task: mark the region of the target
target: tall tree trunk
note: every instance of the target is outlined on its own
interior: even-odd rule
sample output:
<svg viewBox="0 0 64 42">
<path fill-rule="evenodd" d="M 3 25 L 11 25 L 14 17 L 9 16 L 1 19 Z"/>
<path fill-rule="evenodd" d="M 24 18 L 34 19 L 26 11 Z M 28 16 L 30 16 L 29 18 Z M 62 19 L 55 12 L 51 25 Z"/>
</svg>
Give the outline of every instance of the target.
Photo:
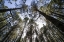
<svg viewBox="0 0 64 42">
<path fill-rule="evenodd" d="M 54 13 L 56 16 L 59 15 L 57 16 L 64 19 L 64 15 L 53 12 L 50 13 Z"/>
<path fill-rule="evenodd" d="M 57 9 L 64 9 L 64 8 L 54 8 Z"/>
<path fill-rule="evenodd" d="M 9 31 L 1 41 L 2 42 L 7 38 L 11 31 L 17 27 L 17 25 L 16 25 L 12 27 L 11 28 Z"/>
<path fill-rule="evenodd" d="M 42 12 L 38 10 L 37 9 L 38 12 L 51 22 L 62 31 L 64 32 L 64 23 L 63 23 L 60 21 L 50 16 L 46 15 L 47 14 Z"/>
<path fill-rule="evenodd" d="M 37 11 L 47 19 L 53 23 L 55 26 L 56 24 L 56 28 L 57 27 L 62 31 L 64 32 L 64 23 L 63 23 L 60 21 L 54 18 L 47 15 L 45 15 L 47 14 L 42 12 L 38 10 Z M 10 9 L 0 9 L 0 12 L 4 12 L 13 10 L 22 9 L 20 8 L 12 8 Z"/>
<path fill-rule="evenodd" d="M 9 9 L 0 9 L 0 12 L 4 12 L 13 10 L 22 9 L 20 8 L 11 8 Z"/>
</svg>

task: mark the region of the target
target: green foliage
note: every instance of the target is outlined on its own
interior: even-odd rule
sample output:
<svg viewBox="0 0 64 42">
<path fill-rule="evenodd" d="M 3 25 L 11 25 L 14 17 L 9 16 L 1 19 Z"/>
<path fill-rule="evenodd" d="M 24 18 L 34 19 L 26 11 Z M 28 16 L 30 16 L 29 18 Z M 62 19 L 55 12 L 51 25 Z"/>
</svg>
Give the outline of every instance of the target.
<svg viewBox="0 0 64 42">
<path fill-rule="evenodd" d="M 3 7 L 1 8 L 7 9 L 8 7 L 4 5 L 2 5 Z"/>
<path fill-rule="evenodd" d="M 42 42 L 42 41 L 44 42 L 44 41 L 49 41 L 52 42 L 52 39 L 53 41 L 57 41 L 62 39 L 60 39 L 62 36 L 58 36 L 63 34 L 60 34 L 56 36 L 56 34 L 58 34 L 59 32 L 58 30 L 55 30 L 56 29 L 56 27 L 52 27 L 52 24 L 49 27 L 48 26 L 46 27 L 46 26 L 44 26 L 40 29 L 40 32 L 37 23 L 35 23 L 36 21 L 34 21 L 34 18 L 36 17 L 36 15 L 34 17 L 31 17 L 32 19 L 30 19 L 27 17 L 24 18 L 24 23 L 25 23 L 25 25 L 22 24 L 21 22 L 23 21 L 19 18 L 18 14 L 20 14 L 20 13 L 14 10 L 13 11 L 11 10 L 12 11 L 12 15 L 7 15 L 7 16 L 12 17 L 13 20 L 12 20 L 12 24 L 16 20 L 20 21 L 18 22 L 18 25 L 15 26 L 13 26 L 13 28 L 11 26 L 12 30 L 11 30 L 11 32 L 8 32 L 8 33 L 11 33 L 7 35 L 7 37 L 5 38 L 4 42 L 13 42 L 13 41 L 16 42 L 17 40 L 19 40 L 20 42 L 22 42 L 23 39 L 22 38 L 22 33 L 25 33 L 23 31 L 26 31 L 26 33 L 27 35 L 26 35 L 26 38 L 24 38 L 24 41 L 27 41 L 28 38 L 29 40 L 33 40 L 31 39 L 32 35 L 34 35 L 34 32 L 37 36 L 36 38 L 37 38 L 37 40 L 39 40 L 40 42 Z M 47 6 L 42 6 L 40 8 L 43 11 L 41 12 L 39 10 L 40 14 L 42 15 L 41 13 L 43 13 L 43 15 L 49 20 L 52 22 L 56 24 L 57 21 L 53 17 L 50 17 L 51 16 L 45 15 L 45 13 L 49 14 L 49 12 L 52 10 L 53 11 L 57 10 L 54 8 L 54 6 L 53 6 L 54 4 L 58 4 L 59 7 L 62 3 L 60 2 L 61 0 L 53 0 Z M 7 23 L 6 19 L 3 17 L 5 13 L 0 14 L 0 29 L 5 26 Z M 31 7 L 31 11 L 35 12 L 37 10 L 37 5 L 34 0 Z M 24 2 L 24 4 L 22 4 L 22 9 L 21 10 L 23 10 L 23 12 L 25 12 L 25 10 L 29 7 L 25 4 L 26 0 L 22 0 Z M 6 6 L 5 5 L 1 5 L 4 6 L 4 7 L 1 8 L 9 8 Z M 12 4 L 11 0 L 9 0 L 9 3 L 11 3 Z M 17 1 L 17 0 L 12 0 L 12 1 Z M 61 20 L 61 18 L 58 18 L 59 20 Z M 48 22 L 48 25 L 51 24 Z M 20 39 L 18 39 L 20 36 L 21 40 Z M 39 38 L 40 35 L 42 36 Z M 24 29 L 27 29 L 27 30 L 24 30 Z M 0 0 L 1 2 L 2 0 Z M 31 13 L 32 15 L 34 15 Z M 54 22 L 55 20 L 56 22 Z M 42 1 L 42 0 L 39 0 Z M 28 20 L 28 23 L 27 23 Z M 22 26 L 22 29 L 21 26 Z M 12 29 L 15 28 L 15 29 Z M 56 33 L 56 34 L 53 34 Z M 22 31 L 22 33 L 21 32 Z M 10 38 L 8 39 L 8 38 Z M 45 39 L 45 38 L 47 38 Z M 7 40 L 5 41 L 5 40 Z M 43 0 L 44 1 L 44 0 Z M 43 12 L 44 12 L 44 13 Z M 36 13 L 37 14 L 37 13 Z M 39 21 L 40 22 L 40 21 Z M 60 22 L 61 23 L 61 22 Z M 19 25 L 19 26 L 18 26 Z M 60 26 L 60 25 L 59 25 Z M 16 27 L 17 26 L 17 27 Z M 19 28 L 19 29 L 18 29 Z M 4 31 L 4 30 L 3 30 Z M 57 32 L 56 32 L 57 31 Z M 35 39 L 35 38 L 34 38 Z M 63 39 L 63 38 L 62 38 Z M 35 41 L 36 41 L 36 40 Z M 63 40 L 62 41 L 63 41 Z"/>
<path fill-rule="evenodd" d="M 2 16 L 4 16 L 4 13 L 0 13 L 0 22 L 4 20 L 6 19 Z"/>
<path fill-rule="evenodd" d="M 5 18 L 1 16 L 0 17 L 0 22 L 4 20 L 5 20 Z"/>
<path fill-rule="evenodd" d="M 1 22 L 0 23 L 0 28 L 1 28 L 7 24 L 7 21 L 5 20 Z"/>
<path fill-rule="evenodd" d="M 0 4 L 2 1 L 3 0 L 0 0 Z"/>
<path fill-rule="evenodd" d="M 56 4 L 61 5 L 62 5 L 62 0 L 53 0 Z"/>
</svg>

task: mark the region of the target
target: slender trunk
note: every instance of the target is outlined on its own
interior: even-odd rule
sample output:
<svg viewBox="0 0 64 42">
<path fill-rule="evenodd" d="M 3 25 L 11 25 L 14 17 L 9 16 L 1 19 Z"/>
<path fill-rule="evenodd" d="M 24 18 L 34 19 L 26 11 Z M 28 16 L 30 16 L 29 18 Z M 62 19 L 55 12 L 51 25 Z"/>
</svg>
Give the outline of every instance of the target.
<svg viewBox="0 0 64 42">
<path fill-rule="evenodd" d="M 57 9 L 64 9 L 64 8 L 54 8 Z"/>
<path fill-rule="evenodd" d="M 56 24 L 56 27 L 60 28 L 64 33 L 64 23 L 63 23 L 60 21 L 54 18 L 47 15 L 45 15 L 47 14 L 42 12 L 38 10 L 37 11 L 47 19 L 53 23 L 55 26 Z M 10 9 L 0 9 L 0 12 L 4 12 L 13 10 L 22 9 L 20 8 L 12 8 Z M 64 9 L 64 8 L 58 8 L 60 9 Z"/>
<path fill-rule="evenodd" d="M 1 25 L 0 25 L 0 29 L 1 29 L 7 25 L 7 23 L 4 24 L 4 22 L 0 22 L 0 24 L 3 24 Z"/>
<path fill-rule="evenodd" d="M 59 14 L 54 12 L 50 12 L 53 13 L 57 16 L 58 14 L 58 18 L 59 17 L 64 19 L 64 15 Z"/>
<path fill-rule="evenodd" d="M 6 39 L 11 32 L 11 31 L 17 27 L 17 25 L 16 25 L 12 27 L 11 28 L 10 30 L 1 41 L 2 42 Z"/>
<path fill-rule="evenodd" d="M 22 9 L 20 8 L 11 8 L 9 9 L 0 9 L 0 12 L 4 12 L 13 10 Z"/>
<path fill-rule="evenodd" d="M 62 31 L 64 32 L 64 23 L 63 23 L 60 21 L 54 18 L 47 15 L 45 15 L 47 14 L 42 12 L 38 10 L 37 9 L 38 12 L 51 22 Z"/>
</svg>

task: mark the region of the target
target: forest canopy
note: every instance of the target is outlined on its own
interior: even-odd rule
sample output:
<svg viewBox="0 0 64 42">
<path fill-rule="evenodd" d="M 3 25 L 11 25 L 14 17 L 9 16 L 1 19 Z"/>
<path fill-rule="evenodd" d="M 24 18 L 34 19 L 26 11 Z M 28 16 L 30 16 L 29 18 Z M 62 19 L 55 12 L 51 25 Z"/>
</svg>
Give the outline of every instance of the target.
<svg viewBox="0 0 64 42">
<path fill-rule="evenodd" d="M 63 42 L 64 40 L 64 0 L 0 0 L 0 42 Z"/>
</svg>

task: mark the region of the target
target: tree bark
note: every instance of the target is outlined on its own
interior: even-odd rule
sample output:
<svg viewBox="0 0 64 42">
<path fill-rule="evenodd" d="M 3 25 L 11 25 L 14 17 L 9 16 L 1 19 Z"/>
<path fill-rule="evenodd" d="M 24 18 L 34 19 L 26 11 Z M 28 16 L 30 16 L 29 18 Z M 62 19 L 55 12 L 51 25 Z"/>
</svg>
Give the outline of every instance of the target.
<svg viewBox="0 0 64 42">
<path fill-rule="evenodd" d="M 64 19 L 64 15 L 53 12 L 50 13 L 54 13 L 54 14 L 59 16 L 60 17 Z"/>
<path fill-rule="evenodd" d="M 42 12 L 37 9 L 35 10 L 37 11 L 47 19 L 55 25 L 57 26 L 55 27 L 57 27 L 62 31 L 64 32 L 64 23 L 63 23 L 60 21 L 50 16 L 46 15 L 46 13 Z M 11 8 L 9 9 L 0 9 L 0 12 L 4 12 L 13 10 L 22 9 L 20 8 Z M 60 9 L 64 9 L 64 8 L 58 8 Z"/>
<path fill-rule="evenodd" d="M 64 19 L 64 15 L 58 14 L 57 13 L 54 13 L 54 15 L 51 16 L 55 16 L 61 18 L 61 19 Z M 53 14 L 53 13 L 52 13 Z"/>
<path fill-rule="evenodd" d="M 64 9 L 64 8 L 54 8 L 57 9 Z"/>
<path fill-rule="evenodd" d="M 38 10 L 37 9 L 38 12 L 51 22 L 62 31 L 64 32 L 64 23 L 63 23 L 60 21 L 50 16 L 46 15 L 46 13 L 42 12 Z"/>
<path fill-rule="evenodd" d="M 22 9 L 20 8 L 11 8 L 9 9 L 0 9 L 0 12 L 4 12 L 13 10 Z"/>
<path fill-rule="evenodd" d="M 5 36 L 0 42 L 3 42 L 8 36 L 11 32 L 12 31 L 18 26 L 16 25 L 12 27 L 11 28 L 7 34 Z"/>
</svg>

